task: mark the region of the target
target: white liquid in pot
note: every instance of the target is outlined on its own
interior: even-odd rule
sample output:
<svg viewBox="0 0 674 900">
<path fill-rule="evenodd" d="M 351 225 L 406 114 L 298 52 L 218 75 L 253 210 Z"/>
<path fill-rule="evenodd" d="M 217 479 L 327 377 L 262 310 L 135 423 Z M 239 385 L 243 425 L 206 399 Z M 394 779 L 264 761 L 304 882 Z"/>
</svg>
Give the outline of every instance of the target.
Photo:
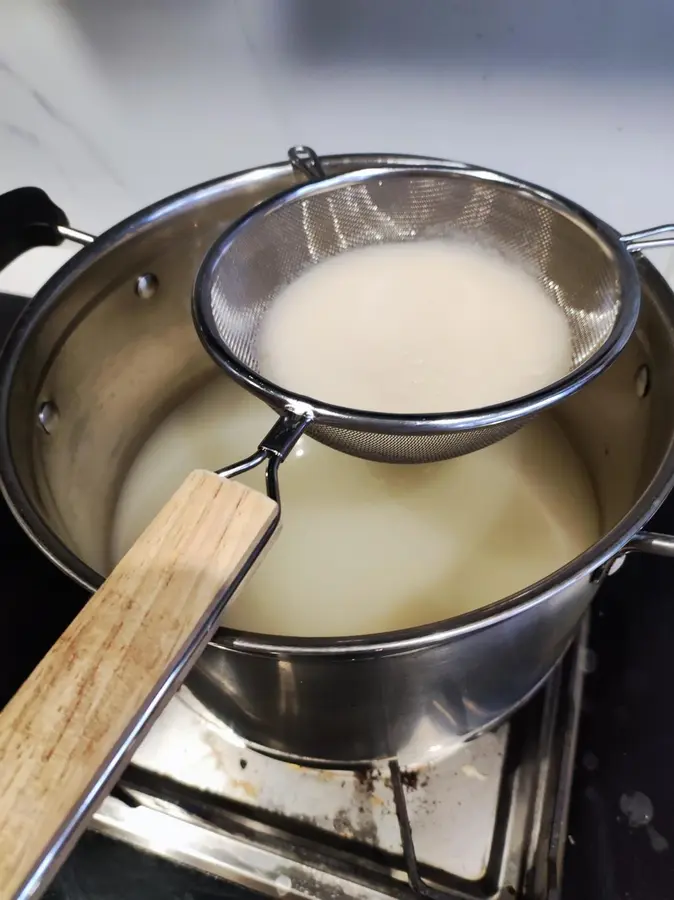
<svg viewBox="0 0 674 900">
<path fill-rule="evenodd" d="M 371 246 L 349 251 L 313 266 L 278 294 L 262 322 L 257 345 L 260 373 L 288 390 L 334 404 L 365 410 L 399 413 L 423 413 L 457 411 L 487 406 L 527 395 L 558 380 L 570 371 L 572 360 L 570 331 L 565 315 L 532 275 L 495 252 L 464 241 L 432 241 Z"/>
<path fill-rule="evenodd" d="M 373 633 L 436 621 L 493 602 L 548 575 L 595 542 L 599 535 L 597 510 L 589 478 L 554 420 L 542 417 L 502 442 L 459 459 L 422 466 L 377 464 L 346 456 L 303 437 L 280 471 L 283 506 L 283 529 L 262 563 L 225 612 L 224 624 L 254 632 L 313 637 Z M 273 412 L 222 376 L 215 380 L 173 413 L 144 445 L 124 484 L 115 517 L 112 552 L 115 561 L 125 552 L 190 470 L 197 467 L 215 469 L 250 454 L 274 421 Z M 262 488 L 263 474 L 258 470 L 243 477 L 247 483 Z"/>
</svg>

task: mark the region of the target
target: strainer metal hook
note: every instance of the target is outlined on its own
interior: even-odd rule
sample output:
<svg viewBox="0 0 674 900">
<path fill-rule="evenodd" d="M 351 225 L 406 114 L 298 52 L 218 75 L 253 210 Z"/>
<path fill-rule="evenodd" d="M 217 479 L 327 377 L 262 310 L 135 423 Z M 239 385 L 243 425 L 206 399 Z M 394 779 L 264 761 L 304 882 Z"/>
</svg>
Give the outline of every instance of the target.
<svg viewBox="0 0 674 900">
<path fill-rule="evenodd" d="M 287 154 L 292 167 L 312 181 L 325 179 L 326 175 L 325 171 L 319 157 L 313 149 L 305 145 L 297 145 L 290 148 Z"/>
</svg>

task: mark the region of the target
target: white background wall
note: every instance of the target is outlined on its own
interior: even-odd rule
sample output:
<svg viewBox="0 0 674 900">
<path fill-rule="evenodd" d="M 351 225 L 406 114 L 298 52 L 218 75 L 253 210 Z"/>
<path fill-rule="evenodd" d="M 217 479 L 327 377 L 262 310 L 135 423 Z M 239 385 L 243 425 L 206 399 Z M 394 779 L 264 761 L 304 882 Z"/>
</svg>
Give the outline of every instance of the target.
<svg viewBox="0 0 674 900">
<path fill-rule="evenodd" d="M 45 188 L 66 211 L 74 227 L 97 232 L 144 205 L 178 189 L 235 169 L 280 159 L 291 143 L 309 143 L 321 152 L 380 150 L 440 155 L 484 164 L 533 180 L 571 196 L 625 231 L 674 219 L 674 4 L 664 0 L 372 0 L 0 0 L 0 191 L 31 182 Z M 61 262 L 65 251 L 36 251 L 0 276 L 0 288 L 30 292 Z M 669 275 L 674 275 L 674 258 L 663 252 L 656 259 Z"/>
</svg>

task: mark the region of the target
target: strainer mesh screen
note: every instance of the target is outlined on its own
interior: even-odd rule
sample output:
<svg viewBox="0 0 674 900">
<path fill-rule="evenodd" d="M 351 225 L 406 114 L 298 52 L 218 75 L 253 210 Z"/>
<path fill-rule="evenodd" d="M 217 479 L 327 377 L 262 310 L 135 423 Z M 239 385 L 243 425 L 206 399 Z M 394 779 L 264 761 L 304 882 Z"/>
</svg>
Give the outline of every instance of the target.
<svg viewBox="0 0 674 900">
<path fill-rule="evenodd" d="M 592 357 L 613 332 L 620 304 L 620 285 L 614 252 L 598 233 L 554 204 L 503 183 L 459 173 L 417 173 L 389 170 L 384 177 L 374 177 L 328 189 L 320 182 L 310 190 L 249 218 L 226 246 L 210 282 L 208 302 L 219 339 L 238 362 L 260 374 L 256 346 L 262 320 L 277 294 L 309 267 L 349 249 L 382 243 L 461 237 L 496 250 L 531 273 L 565 313 L 571 329 L 574 369 Z M 408 434 L 359 430 L 356 411 L 345 427 L 316 422 L 309 433 L 335 448 L 372 459 L 395 461 L 434 461 L 477 449 L 505 436 L 522 424 L 522 419 L 463 430 Z"/>
</svg>

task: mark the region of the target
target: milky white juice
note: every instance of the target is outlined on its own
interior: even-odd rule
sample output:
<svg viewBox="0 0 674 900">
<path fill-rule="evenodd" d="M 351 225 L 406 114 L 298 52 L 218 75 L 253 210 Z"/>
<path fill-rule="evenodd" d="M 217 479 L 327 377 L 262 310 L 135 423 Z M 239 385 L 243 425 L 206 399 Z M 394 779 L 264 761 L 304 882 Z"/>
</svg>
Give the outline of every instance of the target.
<svg viewBox="0 0 674 900">
<path fill-rule="evenodd" d="M 349 251 L 313 266 L 278 294 L 264 317 L 256 344 L 260 373 L 289 390 L 330 403 L 359 409 L 398 413 L 458 412 L 525 396 L 552 383 L 569 372 L 572 361 L 570 331 L 563 312 L 530 273 L 494 251 L 460 240 L 434 240 L 371 246 Z"/>
<path fill-rule="evenodd" d="M 436 621 L 493 602 L 548 575 L 592 544 L 599 536 L 597 508 L 589 479 L 558 425 L 544 415 L 508 439 L 473 454 L 443 463 L 404 466 L 369 462 L 338 453 L 304 436 L 280 471 L 283 512 L 283 529 L 262 563 L 225 612 L 224 624 L 254 632 L 313 637 L 373 633 Z M 251 453 L 275 419 L 272 411 L 221 375 L 173 412 L 143 446 L 125 481 L 115 516 L 111 557 L 116 560 L 125 552 L 192 468 L 216 469 Z M 256 471 L 241 479 L 262 490 L 263 473 Z"/>
</svg>

